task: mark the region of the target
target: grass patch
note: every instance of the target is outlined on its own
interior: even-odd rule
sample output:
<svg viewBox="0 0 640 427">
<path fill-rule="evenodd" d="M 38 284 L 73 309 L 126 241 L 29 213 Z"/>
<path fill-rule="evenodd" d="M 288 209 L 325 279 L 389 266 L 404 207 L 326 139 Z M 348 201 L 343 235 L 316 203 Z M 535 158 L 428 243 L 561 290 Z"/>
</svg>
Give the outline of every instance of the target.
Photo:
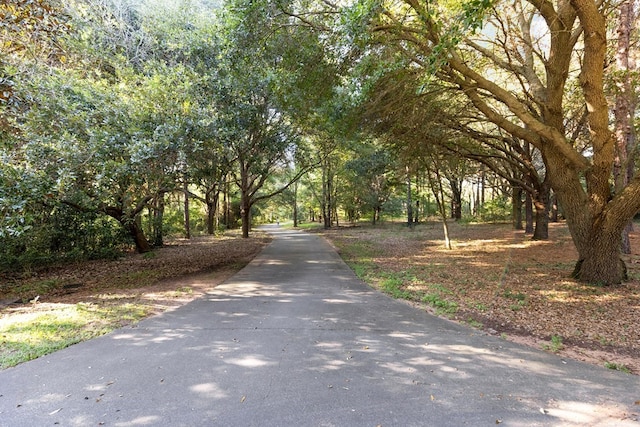
<svg viewBox="0 0 640 427">
<path fill-rule="evenodd" d="M 313 222 L 299 222 L 297 228 L 303 230 L 310 230 L 321 229 L 325 226 L 324 225 L 323 223 Z M 293 222 L 290 223 L 282 224 L 280 225 L 285 225 L 289 228 L 293 228 Z"/>
<path fill-rule="evenodd" d="M 604 364 L 605 368 L 613 370 L 615 370 L 627 373 L 631 373 L 630 369 L 624 365 L 612 362 L 605 362 Z"/>
<path fill-rule="evenodd" d="M 482 323 L 472 318 L 468 318 L 466 323 L 470 326 L 477 329 L 481 329 L 485 326 Z"/>
<path fill-rule="evenodd" d="M 394 298 L 399 299 L 404 299 L 411 300 L 415 299 L 415 294 L 403 288 L 404 281 L 402 279 L 395 277 L 389 277 L 381 280 L 380 286 L 383 291 L 388 294 Z"/>
<path fill-rule="evenodd" d="M 425 294 L 421 299 L 421 301 L 428 304 L 436 309 L 436 314 L 445 314 L 450 315 L 456 313 L 458 309 L 458 304 L 454 302 L 444 299 L 438 294 Z"/>
<path fill-rule="evenodd" d="M 563 338 L 561 336 L 557 335 L 553 335 L 551 338 L 551 342 L 549 344 L 545 344 L 543 345 L 543 349 L 549 351 L 553 353 L 557 353 L 558 352 L 564 348 L 563 342 Z"/>
<path fill-rule="evenodd" d="M 503 297 L 521 302 L 525 302 L 527 297 L 524 293 L 520 292 L 515 293 L 513 292 L 509 289 L 505 289 L 503 293 Z"/>
<path fill-rule="evenodd" d="M 147 306 L 130 304 L 107 306 L 101 306 L 79 303 L 47 312 L 36 313 L 26 316 L 20 316 L 0 320 L 0 369 L 5 369 L 26 361 L 34 359 L 72 345 L 107 333 L 121 326 L 138 321 L 148 315 L 150 310 Z"/>
</svg>

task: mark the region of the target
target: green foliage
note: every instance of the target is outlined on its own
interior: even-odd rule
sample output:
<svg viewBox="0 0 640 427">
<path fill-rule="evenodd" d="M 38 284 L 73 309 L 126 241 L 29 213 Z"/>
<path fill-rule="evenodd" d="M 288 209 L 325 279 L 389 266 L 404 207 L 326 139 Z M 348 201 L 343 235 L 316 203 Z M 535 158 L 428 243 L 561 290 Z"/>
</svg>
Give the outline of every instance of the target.
<svg viewBox="0 0 640 427">
<path fill-rule="evenodd" d="M 502 296 L 506 298 L 517 300 L 517 301 L 522 302 L 526 301 L 527 295 L 521 292 L 514 293 L 509 289 L 505 289 L 503 292 Z"/>
<path fill-rule="evenodd" d="M 488 222 L 495 222 L 506 221 L 510 219 L 512 211 L 511 206 L 511 201 L 507 198 L 497 197 L 484 203 L 479 210 L 479 215 L 482 220 Z"/>
<path fill-rule="evenodd" d="M 394 298 L 399 299 L 404 299 L 411 300 L 416 297 L 409 291 L 403 288 L 404 280 L 401 278 L 391 276 L 386 278 L 382 280 L 380 286 L 383 291 L 388 294 Z"/>
<path fill-rule="evenodd" d="M 468 325 L 472 327 L 477 329 L 481 329 L 484 327 L 483 323 L 480 322 L 472 318 L 468 318 L 466 322 Z"/>
<path fill-rule="evenodd" d="M 561 336 L 557 335 L 553 335 L 551 338 L 551 342 L 549 344 L 545 344 L 543 345 L 543 349 L 556 353 L 560 351 L 564 348 L 563 342 L 563 338 Z"/>
<path fill-rule="evenodd" d="M 458 308 L 457 303 L 453 302 L 447 300 L 442 298 L 440 294 L 436 293 L 432 294 L 427 294 L 421 297 L 421 301 L 427 303 L 436 309 L 436 313 L 441 314 L 453 314 L 457 312 Z"/>
<path fill-rule="evenodd" d="M 373 213 L 377 215 L 388 206 L 388 202 L 392 197 L 397 181 L 394 175 L 395 160 L 392 152 L 383 148 L 371 144 L 354 146 L 354 157 L 345 163 L 344 168 L 347 177 L 344 192 L 354 196 L 347 204 L 361 215 Z M 392 213 L 397 212 L 399 209 L 391 209 Z"/>
<path fill-rule="evenodd" d="M 91 213 L 83 213 L 66 206 L 60 206 L 52 211 L 47 215 L 40 218 L 38 222 L 33 222 L 31 227 L 18 235 L 6 235 L 0 238 L 0 271 L 18 271 L 35 269 L 56 263 L 81 260 L 119 257 L 123 251 L 130 243 L 129 237 L 124 233 L 120 226 L 110 219 Z"/>
<path fill-rule="evenodd" d="M 623 364 L 613 362 L 609 362 L 608 361 L 604 362 L 604 367 L 608 369 L 620 371 L 626 373 L 631 373 L 631 371 L 628 367 Z"/>
</svg>

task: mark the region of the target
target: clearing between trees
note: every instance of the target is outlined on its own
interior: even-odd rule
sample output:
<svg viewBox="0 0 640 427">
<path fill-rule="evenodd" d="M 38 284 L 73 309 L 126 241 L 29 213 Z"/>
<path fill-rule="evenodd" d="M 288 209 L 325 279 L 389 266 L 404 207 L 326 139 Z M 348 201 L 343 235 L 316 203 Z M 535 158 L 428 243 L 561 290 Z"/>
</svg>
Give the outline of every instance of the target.
<svg viewBox="0 0 640 427">
<path fill-rule="evenodd" d="M 581 283 L 569 278 L 577 257 L 565 223 L 551 224 L 549 241 L 532 241 L 522 232 L 513 230 L 509 224 L 452 224 L 453 251 L 444 249 L 441 223 L 420 224 L 412 230 L 402 225 L 390 223 L 380 226 L 341 227 L 318 231 L 330 241 L 359 276 L 376 288 L 440 315 L 509 339 L 556 353 L 560 356 L 637 374 L 640 370 L 640 234 L 632 233 L 633 254 L 625 256 L 631 281 L 615 287 L 600 287 Z M 25 326 L 47 328 L 47 322 L 58 325 L 55 315 L 67 316 L 69 308 L 100 315 L 72 326 L 77 335 L 59 348 L 191 301 L 223 281 L 249 262 L 270 241 L 267 236 L 255 233 L 251 239 L 202 237 L 189 240 L 177 240 L 150 254 L 131 254 L 116 261 L 92 261 L 38 271 L 22 277 L 1 277 L 0 293 L 0 369 L 43 354 L 23 346 Z M 36 332 L 36 340 L 51 339 Z M 61 335 L 60 327 L 55 325 L 53 335 Z M 11 354 L 24 353 L 12 363 Z"/>
</svg>

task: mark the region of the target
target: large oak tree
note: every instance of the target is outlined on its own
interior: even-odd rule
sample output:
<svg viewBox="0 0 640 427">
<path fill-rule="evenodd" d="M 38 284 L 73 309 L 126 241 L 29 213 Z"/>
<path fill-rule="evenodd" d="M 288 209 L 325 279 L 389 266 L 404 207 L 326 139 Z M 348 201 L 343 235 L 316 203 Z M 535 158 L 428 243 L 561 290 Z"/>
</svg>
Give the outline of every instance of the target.
<svg viewBox="0 0 640 427">
<path fill-rule="evenodd" d="M 611 10 L 611 4 L 589 0 L 520 0 L 510 3 L 471 2 L 459 4 L 455 11 L 437 4 L 412 0 L 367 2 L 366 13 L 357 14 L 369 25 L 371 49 L 388 49 L 404 59 L 406 66 L 423 70 L 425 82 L 433 77 L 461 91 L 486 118 L 516 140 L 523 141 L 538 149 L 543 158 L 549 182 L 561 205 L 579 256 L 574 272 L 576 278 L 589 283 L 616 284 L 626 279 L 626 268 L 620 257 L 621 234 L 625 226 L 640 208 L 640 178 L 635 178 L 614 194 L 611 183 L 614 160 L 615 140 L 609 124 L 609 107 L 605 98 L 604 71 L 607 49 L 606 19 Z M 572 132 L 567 121 L 581 108 L 584 112 L 583 132 Z"/>
</svg>

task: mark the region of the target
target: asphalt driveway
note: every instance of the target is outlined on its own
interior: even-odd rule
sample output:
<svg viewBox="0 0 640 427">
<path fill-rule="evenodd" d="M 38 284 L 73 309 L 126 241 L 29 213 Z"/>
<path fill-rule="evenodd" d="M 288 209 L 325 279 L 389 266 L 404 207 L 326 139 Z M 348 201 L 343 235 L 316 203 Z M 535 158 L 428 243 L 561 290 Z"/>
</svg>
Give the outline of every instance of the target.
<svg viewBox="0 0 640 427">
<path fill-rule="evenodd" d="M 508 342 L 473 329 L 442 320 L 379 293 L 364 285 L 320 236 L 273 228 L 274 241 L 249 266 L 202 298 L 173 311 L 11 369 L 0 372 L 0 426 L 384 426 L 640 426 L 640 377 L 583 364 Z"/>
</svg>

